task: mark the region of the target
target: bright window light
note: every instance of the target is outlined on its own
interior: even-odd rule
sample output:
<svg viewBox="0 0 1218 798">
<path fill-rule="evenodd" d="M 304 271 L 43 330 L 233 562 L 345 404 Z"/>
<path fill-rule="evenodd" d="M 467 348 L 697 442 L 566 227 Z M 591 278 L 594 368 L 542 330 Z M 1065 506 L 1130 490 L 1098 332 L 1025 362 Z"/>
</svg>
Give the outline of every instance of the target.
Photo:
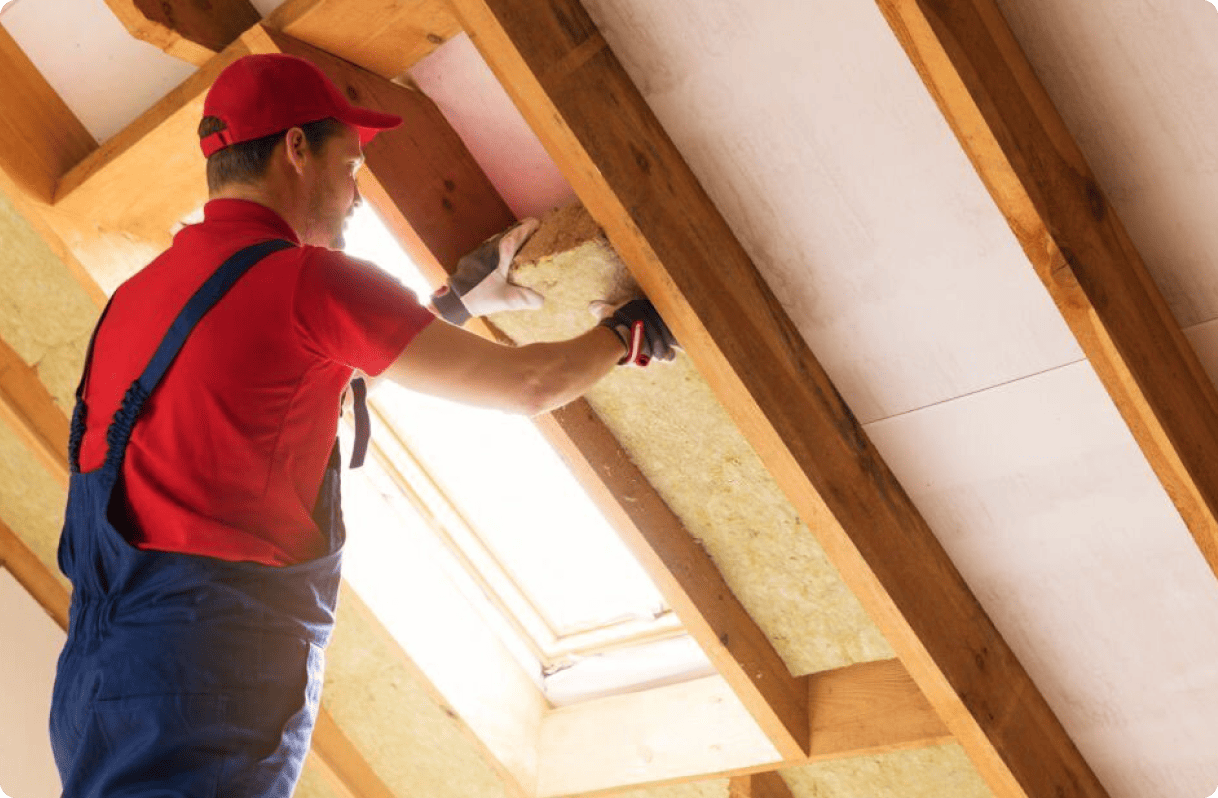
<svg viewBox="0 0 1218 798">
<path fill-rule="evenodd" d="M 493 605 L 501 617 L 493 622 L 553 703 L 562 704 L 605 694 L 706 675 L 714 671 L 699 648 L 690 640 L 658 591 L 552 448 L 528 420 L 494 411 L 472 408 L 408 391 L 385 381 L 377 386 L 372 402 L 376 467 L 369 471 L 383 496 L 394 490 L 402 494 L 391 502 L 395 512 L 420 514 L 447 554 L 449 566 L 465 570 L 466 591 L 477 605 Z M 365 205 L 354 214 L 346 229 L 347 253 L 376 263 L 424 298 L 431 289 L 374 213 Z M 394 579 L 392 566 L 375 578 L 375 558 L 364 557 L 359 568 L 362 579 Z"/>
</svg>

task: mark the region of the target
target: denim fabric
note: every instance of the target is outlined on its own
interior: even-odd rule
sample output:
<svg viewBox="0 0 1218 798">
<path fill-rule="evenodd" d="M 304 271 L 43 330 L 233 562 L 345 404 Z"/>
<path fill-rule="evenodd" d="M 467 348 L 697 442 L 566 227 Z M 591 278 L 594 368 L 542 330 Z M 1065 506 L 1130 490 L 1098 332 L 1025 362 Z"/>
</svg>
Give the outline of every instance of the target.
<svg viewBox="0 0 1218 798">
<path fill-rule="evenodd" d="M 79 445 L 87 412 L 80 397 L 74 414 L 70 456 L 73 471 L 59 553 L 59 565 L 74 585 L 67 642 L 59 660 L 50 720 L 52 747 L 67 798 L 213 798 L 289 798 L 300 773 L 319 707 L 325 646 L 332 630 L 345 534 L 339 504 L 339 456 L 335 444 L 313 516 L 330 541 L 326 556 L 289 567 L 227 562 L 186 554 L 138 550 L 129 545 L 111 521 L 112 498 L 129 436 L 143 405 L 196 323 L 238 278 L 274 246 L 261 245 L 234 256 L 184 310 L 147 370 L 133 385 L 106 433 L 110 451 L 102 468 L 79 474 Z"/>
</svg>

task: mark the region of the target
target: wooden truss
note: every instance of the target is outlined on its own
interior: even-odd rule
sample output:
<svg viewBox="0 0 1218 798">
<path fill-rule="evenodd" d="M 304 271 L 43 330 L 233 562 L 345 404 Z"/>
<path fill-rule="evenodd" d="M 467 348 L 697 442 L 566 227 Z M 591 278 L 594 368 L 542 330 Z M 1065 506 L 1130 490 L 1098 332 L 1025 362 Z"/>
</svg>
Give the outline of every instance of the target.
<svg viewBox="0 0 1218 798">
<path fill-rule="evenodd" d="M 956 739 L 998 796 L 1105 796 L 1104 790 L 851 413 L 577 0 L 395 0 L 289 0 L 270 19 L 243 32 L 164 13 L 178 3 L 107 0 L 130 31 L 200 65 L 199 71 L 114 138 L 97 147 L 7 36 L 0 33 L 0 99 L 10 111 L 0 129 L 0 166 L 23 192 L 18 205 L 97 299 L 91 273 L 111 287 L 166 244 L 172 224 L 203 203 L 202 161 L 192 140 L 204 92 L 224 65 L 249 52 L 287 51 L 313 59 L 362 104 L 403 114 L 408 127 L 380 137 L 370 148 L 361 190 L 377 206 L 409 253 L 438 281 L 464 251 L 511 223 L 511 214 L 434 107 L 417 93 L 388 81 L 461 29 L 468 33 L 744 434 L 900 658 L 794 678 L 707 557 L 584 403 L 577 403 L 539 422 L 563 451 L 781 756 L 768 770 L 818 760 Z M 1214 519 L 1218 474 L 1208 453 L 1218 429 L 1217 396 L 991 0 L 877 0 L 1133 430 L 1212 566 L 1218 571 L 1218 534 Z M 0 407 L 40 460 L 55 473 L 67 424 L 26 365 L 0 349 Z M 350 795 L 389 795 L 332 719 L 323 715 L 314 744 L 322 763 Z M 55 616 L 64 601 L 10 533 L 0 536 L 5 562 Z M 770 775 L 738 773 L 729 792 L 743 796 L 784 793 Z M 164 164 L 151 192 L 145 174 L 149 164 Z"/>
</svg>

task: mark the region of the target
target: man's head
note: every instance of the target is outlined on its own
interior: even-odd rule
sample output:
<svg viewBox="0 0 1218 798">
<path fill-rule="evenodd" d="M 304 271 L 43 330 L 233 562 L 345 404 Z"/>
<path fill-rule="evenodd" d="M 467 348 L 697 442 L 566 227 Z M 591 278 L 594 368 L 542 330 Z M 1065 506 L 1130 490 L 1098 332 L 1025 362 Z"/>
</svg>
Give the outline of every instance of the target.
<svg viewBox="0 0 1218 798">
<path fill-rule="evenodd" d="M 332 213 L 345 194 L 356 196 L 351 171 L 362 161 L 361 150 L 379 131 L 398 125 L 400 117 L 351 105 L 341 91 L 311 62 L 286 54 L 248 55 L 227 67 L 216 80 L 204 101 L 204 116 L 199 128 L 200 145 L 208 161 L 207 172 L 209 188 L 213 196 L 235 185 L 254 186 L 276 178 L 289 178 L 288 204 L 311 208 L 311 213 Z M 334 226 L 331 221 L 297 218 L 291 220 L 304 241 L 307 231 L 298 228 L 306 223 Z M 294 215 L 291 208 L 276 208 L 288 216 Z"/>
</svg>

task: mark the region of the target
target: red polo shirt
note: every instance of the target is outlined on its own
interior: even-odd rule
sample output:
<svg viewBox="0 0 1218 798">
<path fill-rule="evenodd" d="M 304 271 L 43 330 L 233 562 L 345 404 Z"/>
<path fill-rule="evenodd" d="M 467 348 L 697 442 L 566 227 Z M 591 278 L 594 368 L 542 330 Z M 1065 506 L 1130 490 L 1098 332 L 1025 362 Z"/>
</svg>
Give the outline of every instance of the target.
<svg viewBox="0 0 1218 798">
<path fill-rule="evenodd" d="M 134 426 L 115 503 L 127 511 L 118 519 L 120 530 L 137 547 L 280 565 L 303 561 L 324 554 L 325 540 L 310 516 L 337 428 L 340 396 L 355 369 L 378 375 L 433 318 L 410 291 L 373 266 L 321 247 L 298 247 L 271 254 L 245 274 L 197 326 Z M 81 471 L 98 468 L 105 458 L 105 431 L 128 386 L 142 372 L 171 323 L 192 294 L 230 255 L 249 245 L 272 239 L 298 240 L 292 230 L 274 211 L 252 202 L 220 199 L 206 204 L 204 221 L 176 234 L 172 247 L 118 289 L 97 337 L 86 397 L 89 423 L 81 447 Z"/>
</svg>

